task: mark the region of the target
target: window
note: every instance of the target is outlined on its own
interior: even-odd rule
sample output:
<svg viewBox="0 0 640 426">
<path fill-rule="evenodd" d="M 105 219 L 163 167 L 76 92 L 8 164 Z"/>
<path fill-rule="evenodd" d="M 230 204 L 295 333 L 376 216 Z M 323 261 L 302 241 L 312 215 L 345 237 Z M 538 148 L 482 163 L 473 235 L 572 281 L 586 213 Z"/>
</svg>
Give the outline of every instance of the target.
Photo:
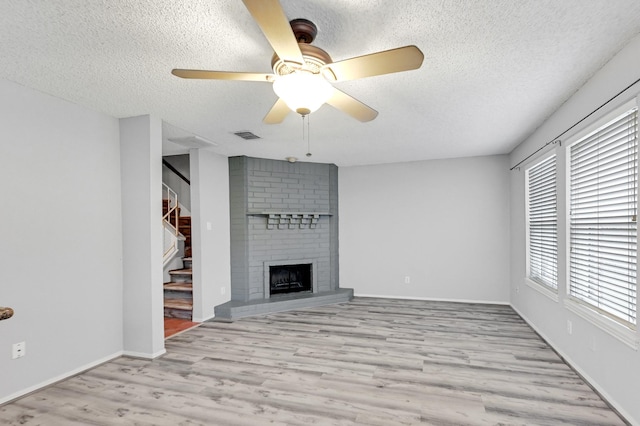
<svg viewBox="0 0 640 426">
<path fill-rule="evenodd" d="M 535 282 L 557 290 L 557 203 L 556 180 L 556 156 L 553 155 L 527 170 L 528 206 L 528 277 Z"/>
<path fill-rule="evenodd" d="M 570 214 L 569 225 L 570 237 L 569 294 L 571 298 L 634 330 L 636 322 L 636 292 L 638 157 L 638 118 L 637 107 L 633 107 L 570 146 Z"/>
</svg>

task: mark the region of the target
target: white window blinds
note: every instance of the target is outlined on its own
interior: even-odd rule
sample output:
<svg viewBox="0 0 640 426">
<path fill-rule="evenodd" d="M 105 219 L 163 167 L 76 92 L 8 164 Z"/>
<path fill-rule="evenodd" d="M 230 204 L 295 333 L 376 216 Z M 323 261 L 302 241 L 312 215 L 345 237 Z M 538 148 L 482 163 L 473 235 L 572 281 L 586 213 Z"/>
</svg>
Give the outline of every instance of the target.
<svg viewBox="0 0 640 426">
<path fill-rule="evenodd" d="M 529 278 L 538 283 L 557 290 L 557 207 L 556 174 L 556 156 L 554 155 L 527 170 L 528 196 L 528 221 L 529 243 L 528 248 Z"/>
<path fill-rule="evenodd" d="M 633 108 L 572 145 L 570 151 L 570 271 L 569 293 L 573 298 L 634 329 L 636 320 L 637 201 L 638 123 L 637 108 Z"/>
</svg>

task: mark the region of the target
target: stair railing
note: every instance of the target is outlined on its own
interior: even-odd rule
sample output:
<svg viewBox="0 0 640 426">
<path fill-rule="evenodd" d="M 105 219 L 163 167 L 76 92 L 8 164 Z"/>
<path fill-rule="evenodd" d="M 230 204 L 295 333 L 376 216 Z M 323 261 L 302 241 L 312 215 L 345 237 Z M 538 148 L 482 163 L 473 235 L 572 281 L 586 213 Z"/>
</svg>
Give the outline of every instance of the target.
<svg viewBox="0 0 640 426">
<path fill-rule="evenodd" d="M 163 244 L 164 248 L 163 259 L 163 265 L 167 264 L 179 250 L 178 245 L 179 236 L 178 225 L 179 221 L 178 198 L 177 193 L 170 188 L 170 187 L 163 183 L 163 203 L 167 203 L 167 211 L 162 218 L 163 230 Z"/>
</svg>

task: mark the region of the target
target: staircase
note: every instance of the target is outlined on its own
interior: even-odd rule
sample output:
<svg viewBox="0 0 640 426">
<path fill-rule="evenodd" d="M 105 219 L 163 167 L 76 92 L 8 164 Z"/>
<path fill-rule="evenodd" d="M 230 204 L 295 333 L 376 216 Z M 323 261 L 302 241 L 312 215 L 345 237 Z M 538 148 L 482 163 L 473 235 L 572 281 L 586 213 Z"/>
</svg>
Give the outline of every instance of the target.
<svg viewBox="0 0 640 426">
<path fill-rule="evenodd" d="M 193 303 L 192 294 L 192 261 L 191 257 L 183 257 L 183 268 L 169 271 L 171 277 L 171 281 L 164 284 L 164 316 L 166 317 L 187 319 L 192 321 L 192 307 Z"/>
<path fill-rule="evenodd" d="M 178 222 L 177 227 L 179 232 L 185 237 L 184 252 L 184 257 L 191 257 L 192 253 L 191 252 L 192 248 L 191 241 L 191 216 L 180 216 L 180 207 L 177 207 L 177 218 Z M 163 202 L 163 217 L 167 215 L 170 207 L 170 201 L 165 199 Z M 176 227 L 176 218 L 173 214 L 168 217 L 168 221 L 172 226 Z"/>
<path fill-rule="evenodd" d="M 187 216 L 179 216 L 178 220 L 179 222 L 178 229 L 181 234 L 185 237 L 184 248 L 184 256 L 190 259 L 192 255 L 191 232 L 191 217 Z"/>
<path fill-rule="evenodd" d="M 193 303 L 192 292 L 192 268 L 191 223 L 191 217 L 185 216 L 180 216 L 180 208 L 178 207 L 177 227 L 180 234 L 184 235 L 184 257 L 182 258 L 183 264 L 182 268 L 169 271 L 171 281 L 163 284 L 164 292 L 164 316 L 166 317 L 187 319 L 192 321 L 192 307 Z M 163 217 L 167 212 L 170 204 L 168 200 L 163 200 Z M 171 217 L 169 221 L 175 227 L 176 217 Z"/>
</svg>

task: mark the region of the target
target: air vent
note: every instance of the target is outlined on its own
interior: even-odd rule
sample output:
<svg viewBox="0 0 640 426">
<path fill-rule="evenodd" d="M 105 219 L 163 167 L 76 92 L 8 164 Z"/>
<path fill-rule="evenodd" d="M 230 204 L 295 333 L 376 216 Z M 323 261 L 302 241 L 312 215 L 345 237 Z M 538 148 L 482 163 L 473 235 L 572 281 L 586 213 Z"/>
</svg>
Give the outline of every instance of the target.
<svg viewBox="0 0 640 426">
<path fill-rule="evenodd" d="M 238 132 L 235 132 L 234 134 L 246 140 L 256 139 L 260 139 L 260 137 L 256 135 L 251 132 L 247 131 L 242 131 Z"/>
</svg>

